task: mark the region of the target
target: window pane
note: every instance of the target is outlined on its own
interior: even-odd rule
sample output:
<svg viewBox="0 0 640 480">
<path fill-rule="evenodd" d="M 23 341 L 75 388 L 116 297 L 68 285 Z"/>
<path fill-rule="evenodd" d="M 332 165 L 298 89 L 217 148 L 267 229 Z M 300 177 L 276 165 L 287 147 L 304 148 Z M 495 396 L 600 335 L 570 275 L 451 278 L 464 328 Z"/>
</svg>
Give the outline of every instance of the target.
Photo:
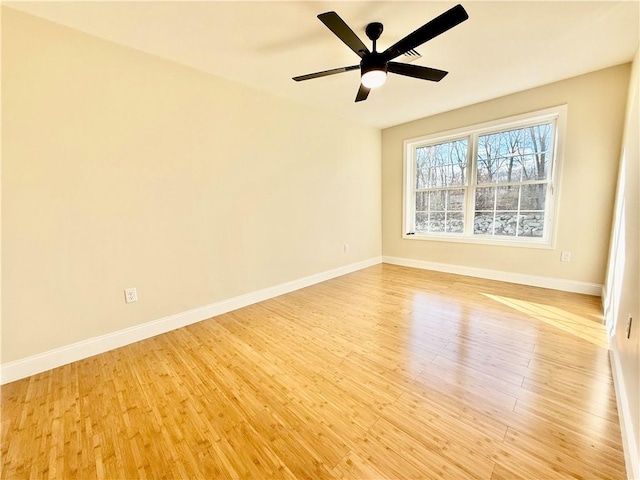
<svg viewBox="0 0 640 480">
<path fill-rule="evenodd" d="M 537 156 L 544 154 L 548 157 L 552 147 L 553 134 L 552 123 L 548 123 L 546 124 L 533 126 L 526 129 L 526 139 L 530 146 L 530 152 Z"/>
<path fill-rule="evenodd" d="M 553 130 L 551 122 L 546 124 L 540 125 L 525 128 L 525 135 L 527 146 L 527 152 L 530 156 L 531 161 L 529 163 L 531 168 L 528 169 L 529 179 L 545 180 L 548 176 L 550 154 L 552 146 L 552 140 Z"/>
<path fill-rule="evenodd" d="M 468 141 L 467 138 L 440 144 L 419 147 L 415 149 L 416 183 L 415 183 L 417 189 L 455 185 L 465 185 L 466 179 L 467 155 L 467 147 Z"/>
<path fill-rule="evenodd" d="M 544 234 L 544 212 L 522 212 L 519 217 L 518 224 L 518 235 L 525 237 L 534 237 L 541 238 Z"/>
<path fill-rule="evenodd" d="M 450 155 L 450 163 L 455 166 L 456 173 L 459 179 L 456 183 L 458 185 L 466 185 L 467 152 L 468 139 L 464 139 L 451 142 Z"/>
<path fill-rule="evenodd" d="M 477 184 L 483 184 L 492 183 L 496 181 L 496 176 L 497 160 L 490 158 L 482 160 L 483 159 L 478 159 L 477 172 Z"/>
<path fill-rule="evenodd" d="M 463 213 L 459 213 L 447 213 L 447 216 L 445 226 L 447 232 L 452 233 L 462 233 L 464 229 L 464 220 Z"/>
<path fill-rule="evenodd" d="M 501 133 L 495 133 L 493 134 L 478 136 L 477 173 L 477 184 L 493 183 L 497 181 L 498 177 L 498 172 L 504 156 L 508 153 L 505 147 L 505 142 Z"/>
<path fill-rule="evenodd" d="M 446 186 L 447 184 L 445 180 L 445 173 L 442 167 L 438 166 L 431 169 L 431 176 L 429 182 L 429 187 L 437 187 Z"/>
<path fill-rule="evenodd" d="M 548 159 L 546 159 L 546 153 L 544 158 L 540 158 L 539 156 L 529 155 L 523 157 L 521 162 L 523 177 L 522 181 L 541 180 L 545 180 L 548 167 Z"/>
<path fill-rule="evenodd" d="M 429 184 L 430 169 L 427 167 L 423 168 L 416 168 L 416 181 L 415 188 L 420 189 L 428 188 Z"/>
<path fill-rule="evenodd" d="M 416 192 L 416 212 L 421 212 L 428 211 L 428 192 Z"/>
<path fill-rule="evenodd" d="M 448 197 L 447 210 L 452 211 L 462 211 L 464 207 L 464 189 L 457 189 L 455 190 L 448 190 Z"/>
<path fill-rule="evenodd" d="M 519 182 L 521 179 L 521 166 L 520 157 L 514 155 L 512 156 L 502 158 L 497 167 L 497 181 L 502 183 Z"/>
<path fill-rule="evenodd" d="M 497 193 L 496 208 L 500 210 L 518 210 L 518 206 L 519 186 L 507 186 L 505 187 L 497 187 Z"/>
<path fill-rule="evenodd" d="M 424 212 L 417 212 L 415 216 L 415 230 L 418 232 L 427 232 L 428 230 L 428 213 Z"/>
<path fill-rule="evenodd" d="M 479 136 L 478 141 L 477 172 L 478 184 L 498 182 L 510 182 L 519 181 L 520 173 L 518 168 L 523 168 L 524 180 L 542 180 L 547 179 L 549 171 L 549 164 L 553 133 L 552 122 L 547 124 L 532 126 Z"/>
<path fill-rule="evenodd" d="M 460 179 L 459 170 L 454 164 L 450 164 L 443 167 L 444 177 L 446 183 L 442 185 L 445 186 L 460 185 Z"/>
<path fill-rule="evenodd" d="M 518 214 L 515 212 L 502 212 L 498 211 L 495 216 L 494 225 L 494 235 L 501 236 L 515 236 L 516 234 L 518 218 Z"/>
<path fill-rule="evenodd" d="M 546 188 L 546 184 L 531 184 L 521 186 L 521 206 L 520 208 L 528 210 L 545 210 Z"/>
<path fill-rule="evenodd" d="M 444 146 L 445 144 L 432 145 L 434 146 L 426 147 L 428 151 L 429 158 L 432 166 L 440 166 L 446 163 L 444 154 L 445 150 Z"/>
<path fill-rule="evenodd" d="M 483 135 L 478 138 L 478 157 L 484 159 L 493 159 L 497 158 L 500 154 L 500 134 L 495 134 Z"/>
<path fill-rule="evenodd" d="M 523 181 L 523 168 L 522 166 L 524 157 L 523 155 L 513 156 L 513 164 L 509 166 L 511 168 L 510 177 L 509 174 L 509 170 L 507 170 L 508 175 L 505 181 L 518 182 Z"/>
<path fill-rule="evenodd" d="M 416 188 L 422 189 L 428 187 L 431 174 L 431 169 L 433 162 L 430 155 L 431 151 L 425 147 L 421 147 L 415 149 L 416 175 Z"/>
<path fill-rule="evenodd" d="M 445 216 L 445 212 L 439 212 L 433 213 L 430 214 L 429 229 L 430 232 L 444 232 Z"/>
<path fill-rule="evenodd" d="M 446 190 L 439 190 L 430 192 L 430 211 L 445 211 Z"/>
<path fill-rule="evenodd" d="M 464 168 L 458 165 L 450 164 L 439 166 L 431 169 L 431 176 L 428 187 L 437 187 L 460 186 L 464 184 Z"/>
<path fill-rule="evenodd" d="M 493 210 L 495 203 L 495 187 L 490 187 L 486 188 L 476 188 L 476 195 L 475 210 Z"/>
<path fill-rule="evenodd" d="M 506 156 L 513 156 L 518 155 L 524 153 L 526 146 L 526 129 L 514 129 L 502 133 L 505 145 Z"/>
<path fill-rule="evenodd" d="M 493 235 L 493 213 L 476 212 L 474 218 L 474 234 L 479 235 Z"/>
<path fill-rule="evenodd" d="M 495 169 L 496 177 L 496 181 L 501 182 L 506 182 L 508 175 L 508 168 L 509 162 L 506 157 L 500 157 L 496 160 Z"/>
</svg>

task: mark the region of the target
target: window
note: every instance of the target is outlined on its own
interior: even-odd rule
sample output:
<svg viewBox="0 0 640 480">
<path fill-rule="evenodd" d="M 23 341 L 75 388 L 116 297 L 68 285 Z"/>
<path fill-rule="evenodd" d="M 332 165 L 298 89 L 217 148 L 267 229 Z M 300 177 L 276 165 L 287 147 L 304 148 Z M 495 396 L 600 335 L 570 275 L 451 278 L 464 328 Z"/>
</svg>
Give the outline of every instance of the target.
<svg viewBox="0 0 640 480">
<path fill-rule="evenodd" d="M 415 230 L 422 232 L 433 232 L 460 233 L 464 231 L 464 221 L 465 173 L 467 166 L 467 158 L 468 142 L 466 138 L 443 143 L 418 146 L 414 150 L 415 160 Z"/>
<path fill-rule="evenodd" d="M 553 238 L 560 160 L 560 149 L 567 107 L 563 106 L 520 116 L 449 132 L 405 141 L 405 172 L 404 237 L 482 243 L 495 243 L 532 246 L 551 246 Z"/>
</svg>

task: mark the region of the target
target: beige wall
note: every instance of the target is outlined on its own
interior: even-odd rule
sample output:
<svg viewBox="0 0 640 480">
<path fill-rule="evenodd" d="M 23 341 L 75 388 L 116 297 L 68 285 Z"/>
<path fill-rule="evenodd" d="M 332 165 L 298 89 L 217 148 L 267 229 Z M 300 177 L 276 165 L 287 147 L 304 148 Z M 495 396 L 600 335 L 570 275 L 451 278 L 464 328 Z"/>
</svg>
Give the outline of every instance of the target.
<svg viewBox="0 0 640 480">
<path fill-rule="evenodd" d="M 630 65 L 622 65 L 511 95 L 383 130 L 382 135 L 382 209 L 383 255 L 410 259 L 601 284 L 604 280 L 618 161 L 620 150 Z M 556 249 L 540 249 L 402 239 L 403 140 L 533 111 L 562 104 L 568 104 L 567 126 L 556 245 Z M 568 251 L 573 254 L 570 263 L 560 263 L 560 251 Z M 473 82 L 470 78 L 469 88 L 473 88 Z"/>
<path fill-rule="evenodd" d="M 375 257 L 380 256 L 380 131 L 319 112 L 3 7 L 2 26 L 2 240 L 2 362 L 11 361 L 242 294 Z M 138 287 L 139 302 L 125 306 L 123 288 Z M 350 243 L 350 253 L 343 253 L 343 243 Z"/>
<path fill-rule="evenodd" d="M 607 295 L 605 299 L 608 315 L 616 315 L 616 318 L 608 318 L 614 325 L 613 347 L 615 350 L 621 375 L 617 378 L 624 383 L 623 388 L 619 385 L 619 392 L 625 392 L 628 411 L 623 407 L 622 415 L 626 417 L 626 435 L 634 439 L 636 451 L 628 453 L 635 456 L 635 479 L 640 475 L 640 286 L 640 119 L 640 49 L 635 56 L 629 89 L 623 147 L 623 151 L 618 192 L 618 206 L 614 220 L 614 238 L 607 280 Z M 633 319 L 630 338 L 627 338 L 626 326 L 630 315 Z M 628 478 L 632 478 L 631 471 Z"/>
</svg>

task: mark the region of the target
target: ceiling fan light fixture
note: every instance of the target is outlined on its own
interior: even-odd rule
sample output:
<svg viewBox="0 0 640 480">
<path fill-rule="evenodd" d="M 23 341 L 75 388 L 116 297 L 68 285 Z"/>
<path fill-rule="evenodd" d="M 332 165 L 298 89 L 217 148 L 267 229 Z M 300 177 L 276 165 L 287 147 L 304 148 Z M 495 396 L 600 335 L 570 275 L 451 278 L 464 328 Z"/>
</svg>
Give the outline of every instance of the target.
<svg viewBox="0 0 640 480">
<path fill-rule="evenodd" d="M 374 88 L 379 87 L 385 83 L 387 74 L 387 63 L 381 55 L 375 52 L 374 52 L 362 58 L 361 63 L 361 81 L 362 85 L 368 88 Z"/>
<path fill-rule="evenodd" d="M 361 80 L 362 85 L 368 88 L 376 88 L 381 86 L 386 82 L 387 72 L 384 70 L 369 70 L 362 75 Z"/>
</svg>

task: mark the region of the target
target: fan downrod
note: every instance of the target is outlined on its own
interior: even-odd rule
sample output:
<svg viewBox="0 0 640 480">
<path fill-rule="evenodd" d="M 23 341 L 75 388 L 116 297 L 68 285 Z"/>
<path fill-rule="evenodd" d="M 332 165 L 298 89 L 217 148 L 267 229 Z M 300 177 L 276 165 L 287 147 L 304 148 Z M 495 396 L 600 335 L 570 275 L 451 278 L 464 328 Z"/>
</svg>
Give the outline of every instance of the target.
<svg viewBox="0 0 640 480">
<path fill-rule="evenodd" d="M 383 24 L 379 22 L 371 22 L 366 27 L 365 32 L 367 36 L 373 43 L 373 51 L 376 52 L 376 42 L 380 37 L 383 31 Z"/>
</svg>

